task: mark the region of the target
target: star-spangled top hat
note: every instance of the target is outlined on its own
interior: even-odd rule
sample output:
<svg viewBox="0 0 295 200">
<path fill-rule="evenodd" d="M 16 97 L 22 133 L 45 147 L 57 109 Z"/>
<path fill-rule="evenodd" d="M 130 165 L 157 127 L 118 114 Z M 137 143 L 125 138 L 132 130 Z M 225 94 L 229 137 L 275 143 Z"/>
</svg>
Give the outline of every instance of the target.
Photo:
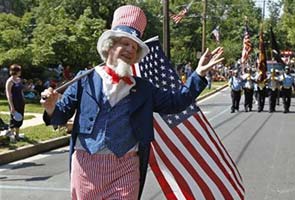
<svg viewBox="0 0 295 200">
<path fill-rule="evenodd" d="M 97 45 L 97 49 L 99 53 L 103 59 L 106 59 L 103 53 L 102 46 L 103 42 L 107 39 L 111 37 L 126 37 L 131 39 L 136 42 L 139 46 L 141 50 L 139 53 L 137 61 L 138 62 L 146 55 L 148 54 L 149 50 L 148 46 L 144 43 L 141 39 L 142 36 L 147 23 L 147 19 L 143 11 L 138 7 L 131 5 L 126 5 L 120 7 L 116 9 L 114 13 L 112 25 L 111 30 L 108 30 L 103 33 L 98 40 Z"/>
</svg>

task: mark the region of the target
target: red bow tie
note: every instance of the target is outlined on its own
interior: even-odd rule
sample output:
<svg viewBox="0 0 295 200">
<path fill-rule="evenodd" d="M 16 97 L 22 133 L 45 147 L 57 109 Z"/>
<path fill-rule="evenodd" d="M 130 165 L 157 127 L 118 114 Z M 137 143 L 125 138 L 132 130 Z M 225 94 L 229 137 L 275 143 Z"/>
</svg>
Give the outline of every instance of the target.
<svg viewBox="0 0 295 200">
<path fill-rule="evenodd" d="M 124 76 L 125 77 L 120 77 L 116 72 L 107 66 L 104 66 L 103 68 L 106 72 L 108 74 L 112 77 L 112 83 L 115 84 L 119 83 L 120 79 L 124 81 L 125 83 L 129 85 L 133 84 L 132 79 L 131 81 L 130 77 Z"/>
</svg>

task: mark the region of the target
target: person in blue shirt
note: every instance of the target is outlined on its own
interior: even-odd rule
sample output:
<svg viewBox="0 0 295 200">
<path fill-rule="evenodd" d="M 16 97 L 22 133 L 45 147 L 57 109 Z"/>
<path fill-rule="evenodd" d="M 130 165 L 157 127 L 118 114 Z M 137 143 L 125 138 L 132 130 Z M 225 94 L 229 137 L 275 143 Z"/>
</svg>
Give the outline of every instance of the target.
<svg viewBox="0 0 295 200">
<path fill-rule="evenodd" d="M 234 110 L 239 111 L 239 106 L 241 97 L 242 89 L 242 80 L 239 75 L 238 72 L 238 70 L 234 70 L 231 77 L 229 79 L 228 84 L 231 89 L 231 98 L 232 100 L 231 113 L 233 113 L 236 111 Z"/>
<path fill-rule="evenodd" d="M 294 79 L 291 75 L 290 73 L 290 69 L 287 65 L 285 68 L 285 72 L 281 75 L 282 85 L 281 90 L 283 102 L 284 108 L 284 113 L 288 113 L 289 111 L 290 106 L 291 102 L 292 89 L 295 88 Z"/>
<path fill-rule="evenodd" d="M 45 90 L 41 95 L 41 103 L 45 109 L 44 118 L 45 124 L 59 125 L 64 124 L 75 114 L 70 146 L 71 170 L 71 194 L 73 200 L 80 199 L 139 199 L 144 186 L 151 143 L 154 139 L 153 124 L 153 112 L 168 114 L 180 112 L 193 103 L 197 97 L 207 85 L 205 77 L 207 71 L 222 60 L 223 49 L 219 47 L 211 52 L 207 49 L 199 61 L 198 66 L 178 92 L 166 91 L 153 85 L 148 81 L 131 75 L 131 65 L 138 62 L 149 52 L 149 48 L 141 39 L 147 20 L 143 11 L 138 6 L 126 5 L 115 10 L 111 30 L 105 31 L 98 40 L 97 49 L 101 57 L 106 63 L 102 66 L 97 66 L 83 78 L 69 86 L 60 98 L 59 94 L 51 88 Z"/>
</svg>

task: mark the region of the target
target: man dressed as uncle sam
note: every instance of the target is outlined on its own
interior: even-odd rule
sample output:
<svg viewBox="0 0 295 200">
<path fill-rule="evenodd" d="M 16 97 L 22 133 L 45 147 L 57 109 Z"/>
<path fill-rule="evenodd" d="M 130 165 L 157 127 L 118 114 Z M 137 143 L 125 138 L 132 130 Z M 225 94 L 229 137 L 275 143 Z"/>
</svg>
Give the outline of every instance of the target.
<svg viewBox="0 0 295 200">
<path fill-rule="evenodd" d="M 105 61 L 105 65 L 97 67 L 81 79 L 68 87 L 61 97 L 56 91 L 51 88 L 46 89 L 42 94 L 41 103 L 45 109 L 44 116 L 45 124 L 59 125 L 64 124 L 75 114 L 74 124 L 71 136 L 70 150 L 71 164 L 71 191 L 72 199 L 79 199 L 83 200 L 92 199 L 140 199 L 146 175 L 151 141 L 154 141 L 153 120 L 153 112 L 164 113 L 178 113 L 194 102 L 196 98 L 208 84 L 205 77 L 207 71 L 222 60 L 223 49 L 219 47 L 211 52 L 207 49 L 201 58 L 196 69 L 181 88 L 175 93 L 164 91 L 156 87 L 149 82 L 138 77 L 132 76 L 131 65 L 140 61 L 149 51 L 148 46 L 141 40 L 147 21 L 145 14 L 140 8 L 132 5 L 125 5 L 117 9 L 114 13 L 111 30 L 105 31 L 98 40 L 97 49 L 101 57 Z M 78 76 L 86 72 L 79 72 Z"/>
</svg>

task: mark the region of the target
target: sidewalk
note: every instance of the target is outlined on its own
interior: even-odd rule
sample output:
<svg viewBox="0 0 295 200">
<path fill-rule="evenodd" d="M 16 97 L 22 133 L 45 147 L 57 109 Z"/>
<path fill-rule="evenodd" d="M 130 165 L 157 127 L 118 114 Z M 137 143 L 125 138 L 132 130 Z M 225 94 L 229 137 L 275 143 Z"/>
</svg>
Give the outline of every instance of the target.
<svg viewBox="0 0 295 200">
<path fill-rule="evenodd" d="M 8 150 L 10 151 L 0 153 L 0 165 L 8 163 L 38 154 L 42 152 L 44 152 L 61 147 L 65 146 L 69 144 L 69 141 L 70 135 L 69 135 L 45 141 L 35 145 L 30 145 L 16 149 L 17 150 Z M 27 127 L 39 125 L 44 123 L 42 118 L 42 114 L 34 113 L 26 113 L 26 115 L 33 115 L 36 117 L 28 120 L 24 120 L 24 122 L 21 128 L 25 128 Z M 226 84 L 210 92 L 197 98 L 197 102 L 212 95 L 218 92 L 227 87 L 227 84 Z M 1 113 L 6 114 L 10 114 L 7 112 L 0 112 Z"/>
<path fill-rule="evenodd" d="M 23 122 L 23 126 L 22 124 L 21 128 L 25 128 L 38 125 L 41 124 L 43 124 L 44 123 L 42 118 L 42 114 L 38 113 L 30 113 L 26 112 L 25 115 L 32 115 L 35 117 L 33 118 L 28 120 L 24 120 Z M 11 113 L 7 112 L 4 112 L 0 111 L 0 114 L 5 114 L 9 115 Z"/>
</svg>

